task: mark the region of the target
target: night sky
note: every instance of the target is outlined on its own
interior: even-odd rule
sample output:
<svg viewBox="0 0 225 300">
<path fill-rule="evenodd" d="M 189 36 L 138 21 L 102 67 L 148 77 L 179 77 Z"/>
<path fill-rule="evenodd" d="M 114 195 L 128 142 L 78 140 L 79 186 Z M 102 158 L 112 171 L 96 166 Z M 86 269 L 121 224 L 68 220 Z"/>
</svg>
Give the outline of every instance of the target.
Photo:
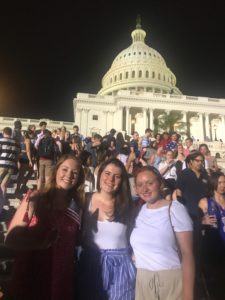
<svg viewBox="0 0 225 300">
<path fill-rule="evenodd" d="M 113 60 L 119 52 L 128 47 L 131 43 L 130 33 L 135 27 L 137 14 L 141 14 L 143 29 L 147 32 L 146 44 L 155 49 L 163 56 L 168 66 L 177 77 L 177 85 L 184 94 L 196 96 L 203 96 L 225 98 L 225 11 L 222 7 L 223 1 L 208 1 L 195 0 L 163 1 L 159 0 L 137 1 L 110 1 L 105 0 L 75 1 L 67 2 L 63 1 L 52 4 L 46 1 L 41 5 L 39 0 L 34 4 L 21 1 L 17 4 L 1 4 L 0 17 L 0 116 L 32 118 L 46 118 L 56 120 L 73 121 L 73 111 L 72 100 L 78 92 L 91 93 L 97 93 L 101 86 L 101 79 L 110 67 Z"/>
</svg>

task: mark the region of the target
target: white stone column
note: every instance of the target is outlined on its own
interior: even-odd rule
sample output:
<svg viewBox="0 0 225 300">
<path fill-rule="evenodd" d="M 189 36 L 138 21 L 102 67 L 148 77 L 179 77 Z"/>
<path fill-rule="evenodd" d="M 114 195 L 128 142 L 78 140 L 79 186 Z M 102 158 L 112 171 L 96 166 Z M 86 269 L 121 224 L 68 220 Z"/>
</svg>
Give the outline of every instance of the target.
<svg viewBox="0 0 225 300">
<path fill-rule="evenodd" d="M 129 135 L 130 128 L 129 127 L 129 112 L 130 108 L 128 107 L 126 107 L 126 131 Z"/>
<path fill-rule="evenodd" d="M 89 115 L 90 109 L 87 109 L 86 112 L 87 121 L 86 124 L 87 124 L 86 129 L 86 136 L 89 135 L 90 131 L 89 133 L 90 129 L 89 131 Z"/>
<path fill-rule="evenodd" d="M 80 129 L 81 127 L 81 110 L 80 109 L 76 109 L 75 120 L 75 124 L 79 126 Z"/>
<path fill-rule="evenodd" d="M 82 108 L 80 111 L 80 122 L 79 126 L 80 132 L 84 132 L 83 120 L 84 118 L 84 111 Z"/>
<path fill-rule="evenodd" d="M 182 122 L 186 123 L 187 126 L 187 112 L 186 111 L 182 111 L 183 119 L 182 117 Z"/>
<path fill-rule="evenodd" d="M 132 132 L 132 116 L 130 113 L 129 118 L 129 126 L 130 130 L 128 134 L 131 134 Z"/>
<path fill-rule="evenodd" d="M 119 131 L 122 131 L 122 127 L 123 111 L 123 107 L 119 107 L 117 111 L 117 118 L 115 124 L 115 129 Z"/>
<path fill-rule="evenodd" d="M 110 116 L 110 128 L 114 128 L 114 125 L 113 127 L 114 123 L 114 112 L 109 112 Z"/>
<path fill-rule="evenodd" d="M 154 122 L 153 109 L 149 109 L 149 110 L 150 124 L 149 122 L 150 126 L 150 130 L 151 128 L 153 131 L 154 126 Z"/>
<path fill-rule="evenodd" d="M 88 114 L 89 110 L 88 109 L 84 109 L 83 111 L 82 122 L 83 128 L 83 132 L 87 137 L 88 131 Z"/>
<path fill-rule="evenodd" d="M 188 127 L 187 120 L 187 112 L 185 111 L 180 112 L 182 113 L 183 117 L 182 116 L 182 121 L 185 125 L 186 132 L 185 136 L 187 136 L 187 132 L 188 128 L 186 127 Z"/>
<path fill-rule="evenodd" d="M 222 134 L 222 140 L 225 141 L 225 115 L 220 115 L 221 119 L 222 132 L 223 136 Z"/>
<path fill-rule="evenodd" d="M 206 136 L 209 140 L 210 139 L 210 135 L 209 120 L 209 114 L 207 113 L 205 113 L 205 130 Z"/>
<path fill-rule="evenodd" d="M 118 117 L 117 111 L 116 111 L 112 113 L 112 128 L 113 128 L 117 127 L 114 125 L 117 124 L 117 115 Z"/>
<path fill-rule="evenodd" d="M 108 115 L 108 111 L 103 111 L 103 117 L 104 119 L 102 123 L 104 124 L 103 132 L 105 132 L 105 135 L 108 131 L 108 121 L 107 123 Z"/>
<path fill-rule="evenodd" d="M 147 127 L 147 109 L 145 108 L 143 108 L 143 122 L 145 129 L 144 127 L 144 131 Z"/>
<path fill-rule="evenodd" d="M 204 141 L 204 137 L 203 122 L 203 114 L 202 113 L 198 113 L 199 117 L 199 137 L 198 137 L 200 141 Z"/>
</svg>

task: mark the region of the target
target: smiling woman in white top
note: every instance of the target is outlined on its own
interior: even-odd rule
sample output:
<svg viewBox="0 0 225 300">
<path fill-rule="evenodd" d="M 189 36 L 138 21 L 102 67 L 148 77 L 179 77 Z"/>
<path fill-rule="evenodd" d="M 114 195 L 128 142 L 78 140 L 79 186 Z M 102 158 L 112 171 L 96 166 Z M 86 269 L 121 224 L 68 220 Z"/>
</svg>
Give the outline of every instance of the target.
<svg viewBox="0 0 225 300">
<path fill-rule="evenodd" d="M 129 252 L 129 231 L 132 220 L 133 206 L 127 173 L 123 164 L 119 159 L 110 159 L 101 165 L 98 172 L 97 183 L 97 192 L 90 194 L 87 198 L 86 208 L 84 209 L 82 235 L 82 250 L 79 263 L 79 278 L 78 299 L 105 300 L 134 300 L 135 279 L 136 271 Z"/>
<path fill-rule="evenodd" d="M 146 202 L 142 207 L 137 217 L 135 226 L 132 232 L 130 240 L 134 253 L 137 270 L 135 300 L 169 300 L 174 299 L 181 300 L 189 300 L 193 299 L 194 265 L 194 261 L 192 251 L 192 222 L 184 206 L 175 200 L 171 203 L 163 198 L 160 189 L 162 182 L 162 178 L 158 170 L 153 167 L 147 166 L 140 169 L 137 173 L 135 178 L 136 184 L 136 191 L 140 198 Z M 181 259 L 179 254 L 180 249 Z"/>
</svg>

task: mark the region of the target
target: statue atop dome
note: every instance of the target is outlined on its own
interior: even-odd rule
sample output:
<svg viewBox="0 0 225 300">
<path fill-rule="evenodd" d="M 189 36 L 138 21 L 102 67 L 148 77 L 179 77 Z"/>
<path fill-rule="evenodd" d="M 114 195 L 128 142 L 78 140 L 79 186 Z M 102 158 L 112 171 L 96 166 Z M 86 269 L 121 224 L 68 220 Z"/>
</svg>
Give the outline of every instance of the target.
<svg viewBox="0 0 225 300">
<path fill-rule="evenodd" d="M 142 28 L 141 25 L 141 16 L 142 15 L 138 14 L 136 20 L 136 29 L 141 29 Z"/>
</svg>

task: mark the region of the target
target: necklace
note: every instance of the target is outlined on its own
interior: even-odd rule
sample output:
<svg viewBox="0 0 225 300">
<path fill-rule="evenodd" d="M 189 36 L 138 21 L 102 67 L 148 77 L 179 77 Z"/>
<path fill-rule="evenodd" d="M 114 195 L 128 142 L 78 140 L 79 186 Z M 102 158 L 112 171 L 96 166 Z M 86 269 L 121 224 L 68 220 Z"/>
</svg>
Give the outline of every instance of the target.
<svg viewBox="0 0 225 300">
<path fill-rule="evenodd" d="M 99 219 L 101 220 L 105 220 L 112 221 L 114 218 L 114 211 L 115 201 L 113 198 L 112 201 L 106 201 L 100 198 L 96 198 L 94 202 L 94 205 L 93 210 L 95 211 L 97 208 L 99 211 Z"/>
</svg>

